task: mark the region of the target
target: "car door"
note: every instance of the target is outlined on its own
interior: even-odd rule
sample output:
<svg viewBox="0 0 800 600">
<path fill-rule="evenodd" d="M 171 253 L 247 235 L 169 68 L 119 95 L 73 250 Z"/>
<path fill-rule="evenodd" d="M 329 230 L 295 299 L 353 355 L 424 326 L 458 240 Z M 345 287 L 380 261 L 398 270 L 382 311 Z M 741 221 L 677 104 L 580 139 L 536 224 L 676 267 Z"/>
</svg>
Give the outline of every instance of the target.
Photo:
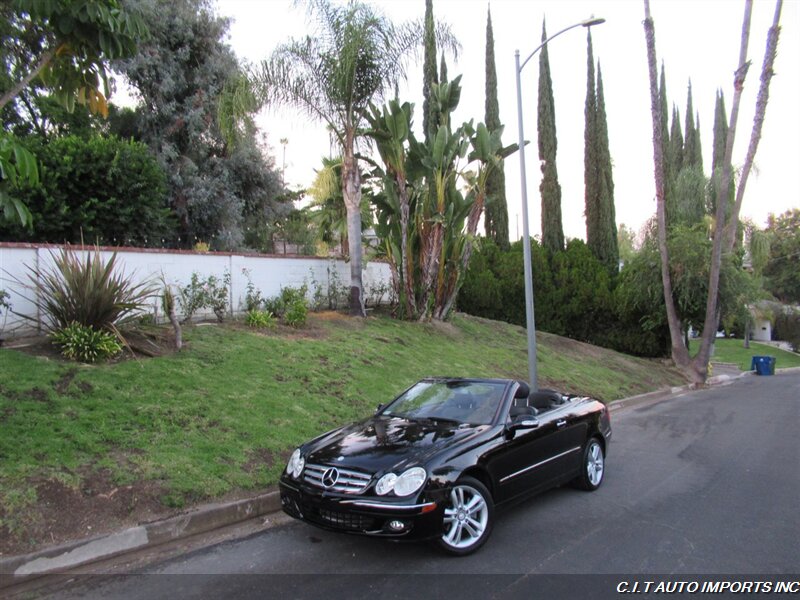
<svg viewBox="0 0 800 600">
<path fill-rule="evenodd" d="M 538 426 L 528 429 L 508 430 L 501 443 L 490 452 L 486 459 L 488 469 L 493 479 L 495 493 L 498 502 L 504 502 L 526 493 L 542 489 L 558 476 L 558 466 L 569 442 L 568 437 L 560 434 L 566 424 L 559 426 L 563 416 L 552 410 L 538 414 L 537 418 Z"/>
</svg>

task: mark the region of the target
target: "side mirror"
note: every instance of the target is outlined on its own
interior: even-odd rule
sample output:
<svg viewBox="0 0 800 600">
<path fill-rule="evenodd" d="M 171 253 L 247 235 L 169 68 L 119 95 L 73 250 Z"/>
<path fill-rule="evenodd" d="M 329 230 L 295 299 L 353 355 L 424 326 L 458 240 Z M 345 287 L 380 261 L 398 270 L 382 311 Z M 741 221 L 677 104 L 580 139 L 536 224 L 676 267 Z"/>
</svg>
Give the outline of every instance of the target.
<svg viewBox="0 0 800 600">
<path fill-rule="evenodd" d="M 509 426 L 512 431 L 524 430 L 528 430 L 537 428 L 540 424 L 538 419 L 528 416 L 520 416 Z"/>
<path fill-rule="evenodd" d="M 377 414 L 381 412 L 385 407 L 386 405 L 381 403 L 376 407 L 375 414 Z"/>
</svg>

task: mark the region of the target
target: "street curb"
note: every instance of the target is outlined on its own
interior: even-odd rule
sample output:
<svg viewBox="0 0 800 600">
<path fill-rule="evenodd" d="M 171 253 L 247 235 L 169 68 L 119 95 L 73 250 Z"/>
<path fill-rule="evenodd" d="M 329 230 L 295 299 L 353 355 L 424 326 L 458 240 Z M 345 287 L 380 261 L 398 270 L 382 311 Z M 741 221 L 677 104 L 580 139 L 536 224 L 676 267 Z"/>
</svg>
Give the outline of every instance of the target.
<svg viewBox="0 0 800 600">
<path fill-rule="evenodd" d="M 280 497 L 278 491 L 271 491 L 251 498 L 224 503 L 210 504 L 193 511 L 163 520 L 134 527 L 112 534 L 63 544 L 24 555 L 0 559 L 0 589 L 16 584 L 20 577 L 65 571 L 77 567 L 134 551 L 138 551 L 213 530 L 281 510 Z"/>
<path fill-rule="evenodd" d="M 279 492 L 269 491 L 250 498 L 224 503 L 209 504 L 187 513 L 168 518 L 164 520 L 145 524 L 107 535 L 66 543 L 27 554 L 0 559 L 0 590 L 13 586 L 29 577 L 62 572 L 124 554 L 158 546 L 280 511 L 281 507 Z M 692 384 L 663 388 L 659 390 L 614 401 L 608 406 L 613 413 L 656 402 L 695 390 Z M 753 372 L 744 372 L 738 375 L 721 375 L 709 378 L 707 386 L 727 385 L 742 377 L 753 375 Z M 777 369 L 777 373 L 800 371 L 800 367 Z"/>
</svg>

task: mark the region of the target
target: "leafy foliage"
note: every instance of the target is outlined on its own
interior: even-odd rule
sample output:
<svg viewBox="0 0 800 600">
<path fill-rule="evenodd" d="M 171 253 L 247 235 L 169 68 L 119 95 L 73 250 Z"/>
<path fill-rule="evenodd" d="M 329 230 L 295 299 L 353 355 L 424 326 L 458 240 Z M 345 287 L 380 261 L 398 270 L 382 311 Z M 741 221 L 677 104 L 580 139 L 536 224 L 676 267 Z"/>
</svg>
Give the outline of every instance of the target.
<svg viewBox="0 0 800 600">
<path fill-rule="evenodd" d="M 66 326 L 54 331 L 51 337 L 54 344 L 60 347 L 62 355 L 69 359 L 89 363 L 107 360 L 121 352 L 122 348 L 116 336 L 108 331 L 96 329 L 90 326 L 86 326 L 76 322 L 72 322 Z"/>
<path fill-rule="evenodd" d="M 259 144 L 248 114 L 246 131 L 237 147 L 230 147 L 223 138 L 216 118 L 223 91 L 242 77 L 235 54 L 225 42 L 229 21 L 215 15 L 211 4 L 205 0 L 181 0 L 166 3 L 155 0 L 126 0 L 140 11 L 152 34 L 133 57 L 113 64 L 124 74 L 141 98 L 133 123 L 138 138 L 150 147 L 167 176 L 168 197 L 178 222 L 178 246 L 191 248 L 197 240 L 210 243 L 212 249 L 233 249 L 242 246 L 246 229 L 256 230 L 286 211 L 277 201 L 282 185 L 272 159 Z"/>
<path fill-rule="evenodd" d="M 763 271 L 766 278 L 766 288 L 783 302 L 800 304 L 800 269 L 797 265 L 800 261 L 800 209 L 795 208 L 787 211 L 777 216 L 770 214 L 766 231 L 770 241 L 770 249 L 768 262 Z"/>
<path fill-rule="evenodd" d="M 268 311 L 254 309 L 248 311 L 245 318 L 245 322 L 249 327 L 262 329 L 265 328 L 274 328 L 276 324 L 274 315 Z"/>
<path fill-rule="evenodd" d="M 781 340 L 789 342 L 794 352 L 800 352 L 800 312 L 787 310 L 779 313 L 776 317 L 773 332 L 773 339 Z"/>
<path fill-rule="evenodd" d="M 17 196 L 15 188 L 21 184 L 25 184 L 35 186 L 39 180 L 38 166 L 34 157 L 17 139 L 9 135 L 1 135 L 0 140 L 0 207 L 4 219 L 10 223 L 16 221 L 20 223 L 23 227 L 31 225 L 32 221 L 31 213 L 25 204 Z"/>
<path fill-rule="evenodd" d="M 15 0 L 4 7 L 3 15 L 7 20 L 8 35 L 3 39 L 3 59 L 6 77 L 0 109 L 10 102 L 38 75 L 57 100 L 71 111 L 76 103 L 87 105 L 92 112 L 107 115 L 108 78 L 106 71 L 108 61 L 132 55 L 136 50 L 138 41 L 147 36 L 147 28 L 137 13 L 123 8 L 117 0 L 92 0 L 84 2 L 72 2 L 65 0 Z"/>
<path fill-rule="evenodd" d="M 376 142 L 383 165 L 374 172 L 380 178 L 383 194 L 376 202 L 378 223 L 375 228 L 392 269 L 394 286 L 402 318 L 445 320 L 454 306 L 471 255 L 478 222 L 486 202 L 487 179 L 492 170 L 499 168 L 504 158 L 516 150 L 516 145 L 503 147 L 501 141 L 502 127 L 490 132 L 482 122 L 475 128 L 470 121 L 453 130 L 450 117 L 460 101 L 460 75 L 452 81 L 432 86 L 442 120 L 428 143 L 417 142 L 411 124 L 413 106 L 393 99 L 382 109 L 373 106 L 369 119 L 371 127 L 368 133 Z M 461 166 L 464 159 L 475 166 L 476 171 L 468 171 Z M 460 184 L 466 184 L 467 194 L 461 192 Z"/>
<path fill-rule="evenodd" d="M 105 261 L 99 249 L 90 250 L 84 247 L 79 251 L 66 246 L 57 253 L 51 253 L 52 266 L 42 265 L 35 267 L 27 265 L 29 283 L 19 282 L 35 294 L 33 300 L 42 316 L 43 323 L 51 330 L 61 329 L 73 323 L 99 330 L 117 332 L 119 326 L 134 316 L 145 307 L 146 301 L 155 291 L 149 281 L 135 283 L 132 276 L 127 277 L 117 271 L 115 252 Z M 36 317 L 26 317 L 34 321 Z"/>
<path fill-rule="evenodd" d="M 241 109 L 248 110 L 255 104 L 274 103 L 293 106 L 328 125 L 341 146 L 342 162 L 342 194 L 346 206 L 351 275 L 351 296 L 350 309 L 353 314 L 364 316 L 362 280 L 361 217 L 361 173 L 355 151 L 371 103 L 382 98 L 405 74 L 406 61 L 422 38 L 422 28 L 417 24 L 395 25 L 370 6 L 357 0 L 340 5 L 324 0 L 310 0 L 307 5 L 313 31 L 304 39 L 291 41 L 278 47 L 270 58 L 262 62 L 245 83 Z M 438 42 L 455 46 L 450 33 L 440 29 Z M 237 129 L 229 126 L 228 133 L 235 136 Z M 223 119 L 229 123 L 235 123 L 235 119 Z"/>
<path fill-rule="evenodd" d="M 14 191 L 29 207 L 33 216 L 33 226 L 29 230 L 13 224 L 0 225 L 0 239 L 16 241 L 78 243 L 86 239 L 109 245 L 168 246 L 174 221 L 167 206 L 164 172 L 144 144 L 111 137 L 94 136 L 87 139 L 75 136 L 68 136 L 45 143 L 35 140 L 29 142 L 42 166 L 41 180 L 18 185 Z"/>
<path fill-rule="evenodd" d="M 281 293 L 277 296 L 268 299 L 264 302 L 265 310 L 280 317 L 286 324 L 295 327 L 303 327 L 306 321 L 308 312 L 308 302 L 306 298 L 308 291 L 308 286 L 305 284 L 299 287 L 295 287 L 289 286 L 281 288 Z"/>
<path fill-rule="evenodd" d="M 226 270 L 221 278 L 211 274 L 204 280 L 197 272 L 193 272 L 187 285 L 179 289 L 179 296 L 182 312 L 184 316 L 184 322 L 189 322 L 196 312 L 205 308 L 211 308 L 218 321 L 223 322 L 229 306 L 229 292 L 231 281 L 230 272 Z"/>
</svg>

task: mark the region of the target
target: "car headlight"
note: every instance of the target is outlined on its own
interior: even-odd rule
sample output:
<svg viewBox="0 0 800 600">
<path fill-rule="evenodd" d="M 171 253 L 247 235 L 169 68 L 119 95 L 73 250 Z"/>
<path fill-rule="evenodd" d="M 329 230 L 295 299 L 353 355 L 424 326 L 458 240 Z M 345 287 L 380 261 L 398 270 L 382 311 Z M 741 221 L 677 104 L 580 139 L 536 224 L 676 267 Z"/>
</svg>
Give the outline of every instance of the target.
<svg viewBox="0 0 800 600">
<path fill-rule="evenodd" d="M 427 475 L 425 470 L 420 467 L 414 467 L 407 470 L 398 476 L 393 473 L 388 473 L 381 478 L 376 485 L 376 493 L 379 495 L 385 495 L 392 491 L 399 497 L 407 496 L 419 490 L 425 482 Z"/>
<path fill-rule="evenodd" d="M 379 495 L 385 495 L 392 491 L 398 476 L 393 473 L 388 473 L 381 478 L 376 485 L 376 493 Z"/>
<path fill-rule="evenodd" d="M 305 460 L 301 453 L 299 448 L 292 453 L 286 468 L 286 472 L 294 478 L 298 479 L 305 465 Z"/>
</svg>

